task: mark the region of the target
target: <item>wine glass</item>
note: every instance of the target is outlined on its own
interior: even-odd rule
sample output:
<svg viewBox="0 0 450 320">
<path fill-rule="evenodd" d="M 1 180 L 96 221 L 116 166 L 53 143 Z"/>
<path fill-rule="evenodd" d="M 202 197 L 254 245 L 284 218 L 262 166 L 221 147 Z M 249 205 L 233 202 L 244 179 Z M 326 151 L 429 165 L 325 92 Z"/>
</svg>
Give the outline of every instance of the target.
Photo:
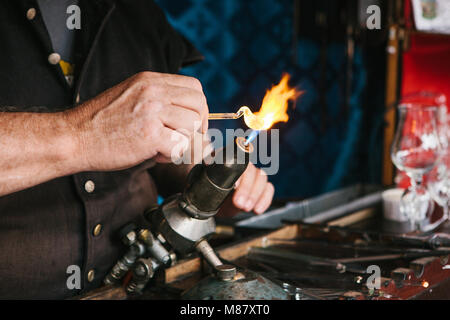
<svg viewBox="0 0 450 320">
<path fill-rule="evenodd" d="M 416 103 L 411 100 L 406 100 L 399 105 L 399 121 L 393 144 L 391 150 L 391 158 L 396 167 L 406 173 L 410 177 L 411 185 L 403 194 L 401 200 L 400 209 L 410 221 L 413 228 L 420 229 L 420 224 L 434 208 L 434 203 L 426 188 L 422 185 L 423 175 L 431 170 L 438 158 L 441 149 L 436 125 L 437 111 L 437 107 L 419 100 Z"/>
<path fill-rule="evenodd" d="M 449 211 L 450 199 L 450 152 L 449 148 L 450 134 L 450 128 L 449 124 L 450 120 L 450 116 L 448 115 L 445 97 L 444 95 L 439 95 L 437 100 L 439 103 L 437 127 L 440 142 L 442 147 L 440 156 L 435 166 L 426 176 L 426 185 L 434 201 L 443 208 L 443 214 L 442 218 L 432 224 L 434 225 L 438 225 L 448 219 L 450 219 Z"/>
</svg>

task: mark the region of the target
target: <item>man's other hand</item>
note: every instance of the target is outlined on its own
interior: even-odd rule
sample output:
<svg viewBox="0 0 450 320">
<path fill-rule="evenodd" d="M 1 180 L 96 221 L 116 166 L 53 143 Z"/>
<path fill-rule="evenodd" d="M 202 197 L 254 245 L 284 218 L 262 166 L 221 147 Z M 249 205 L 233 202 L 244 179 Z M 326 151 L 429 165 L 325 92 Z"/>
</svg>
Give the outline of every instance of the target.
<svg viewBox="0 0 450 320">
<path fill-rule="evenodd" d="M 269 182 L 266 173 L 262 170 L 257 168 L 250 162 L 244 173 L 236 183 L 236 190 L 232 199 L 234 206 L 247 212 L 253 211 L 257 214 L 261 214 L 268 209 L 272 201 L 274 194 L 274 186 Z"/>
</svg>

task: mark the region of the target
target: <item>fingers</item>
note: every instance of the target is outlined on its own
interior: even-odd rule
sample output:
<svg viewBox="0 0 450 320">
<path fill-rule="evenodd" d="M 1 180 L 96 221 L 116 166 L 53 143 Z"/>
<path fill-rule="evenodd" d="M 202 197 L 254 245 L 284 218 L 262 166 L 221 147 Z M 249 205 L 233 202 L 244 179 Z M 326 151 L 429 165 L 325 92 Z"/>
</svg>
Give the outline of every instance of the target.
<svg viewBox="0 0 450 320">
<path fill-rule="evenodd" d="M 262 170 L 257 169 L 255 168 L 257 170 L 252 188 L 249 194 L 249 196 L 246 204 L 246 208 L 247 210 L 251 210 L 255 208 L 255 206 L 264 192 L 267 184 L 268 183 L 268 179 L 266 173 Z"/>
<path fill-rule="evenodd" d="M 250 211 L 251 209 L 249 199 L 250 194 L 257 172 L 256 168 L 251 162 L 244 173 L 239 180 L 235 193 L 233 196 L 233 203 L 239 208 L 246 211 Z"/>
<path fill-rule="evenodd" d="M 199 113 L 202 123 L 202 132 L 206 133 L 208 126 L 208 116 L 209 112 L 205 96 L 203 92 L 202 86 L 199 80 L 195 78 L 178 75 L 148 72 L 144 72 L 140 77 L 147 80 L 149 85 L 149 94 L 163 98 L 168 100 L 166 102 L 188 108 Z"/>
<path fill-rule="evenodd" d="M 181 158 L 186 150 L 189 148 L 189 138 L 177 131 L 170 129 L 166 127 L 162 127 L 160 137 L 161 137 L 160 141 L 157 146 L 158 155 L 158 159 L 171 159 L 174 163 Z"/>
<path fill-rule="evenodd" d="M 275 189 L 272 183 L 267 183 L 264 190 L 262 194 L 258 200 L 254 208 L 254 212 L 257 214 L 261 214 L 266 211 L 269 207 L 271 205 L 274 194 Z"/>
<path fill-rule="evenodd" d="M 203 92 L 203 89 L 200 81 L 197 79 L 193 77 L 186 76 L 174 74 L 161 73 L 158 75 L 160 75 L 163 81 L 167 84 L 172 85 L 189 88 L 202 92 Z"/>
<path fill-rule="evenodd" d="M 200 108 L 200 113 L 202 120 L 202 133 L 206 133 L 208 128 L 208 116 L 209 112 L 202 86 L 200 81 L 196 78 L 179 75 L 167 74 L 163 74 L 164 81 L 168 84 L 180 87 L 187 88 L 191 89 L 200 93 L 204 101 L 200 103 L 201 100 L 196 100 L 192 106 L 197 109 Z M 185 106 L 183 103 L 179 105 Z M 171 103 L 179 104 L 175 102 Z"/>
<path fill-rule="evenodd" d="M 260 214 L 267 210 L 271 203 L 274 195 L 274 186 L 268 182 L 267 176 L 263 170 L 257 169 L 251 162 L 247 169 L 236 184 L 236 190 L 233 199 L 233 204 L 237 207 L 248 212 L 252 210 L 256 213 Z"/>
<path fill-rule="evenodd" d="M 206 98 L 202 92 L 194 90 L 190 88 L 181 87 L 175 86 L 163 86 L 165 87 L 160 87 L 149 89 L 151 95 L 160 98 L 164 100 L 165 104 L 178 106 L 192 111 L 197 113 L 201 122 L 202 133 L 206 133 L 208 126 L 208 116 L 209 112 L 207 103 Z"/>
<path fill-rule="evenodd" d="M 190 88 L 176 87 L 172 87 L 167 89 L 170 90 L 170 94 L 167 95 L 171 104 L 181 106 L 189 109 L 198 113 L 201 119 L 202 123 L 202 133 L 206 133 L 208 126 L 208 119 L 209 111 L 205 95 L 202 92 L 194 90 Z"/>
<path fill-rule="evenodd" d="M 163 108 L 159 114 L 159 116 L 164 126 L 174 130 L 177 130 L 189 137 L 198 131 L 202 125 L 200 115 L 194 111 L 179 106 L 169 105 Z"/>
</svg>

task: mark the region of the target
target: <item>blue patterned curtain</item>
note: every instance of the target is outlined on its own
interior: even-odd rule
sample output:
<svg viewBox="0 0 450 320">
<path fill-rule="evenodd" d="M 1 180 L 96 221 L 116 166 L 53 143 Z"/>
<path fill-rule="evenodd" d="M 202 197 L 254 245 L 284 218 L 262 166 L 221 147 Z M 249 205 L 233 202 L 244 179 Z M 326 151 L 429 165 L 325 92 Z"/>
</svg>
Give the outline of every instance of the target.
<svg viewBox="0 0 450 320">
<path fill-rule="evenodd" d="M 367 179 L 367 171 L 374 177 L 378 177 L 380 164 L 376 161 L 373 166 L 365 159 L 361 160 L 361 153 L 367 154 L 372 146 L 380 144 L 373 132 L 363 137 L 362 132 L 366 123 L 362 99 L 367 81 L 364 58 L 360 48 L 356 49 L 353 70 L 353 80 L 349 110 L 344 118 L 340 116 L 342 102 L 342 78 L 345 73 L 345 45 L 341 43 L 329 43 L 327 50 L 326 98 L 319 101 L 320 39 L 299 39 L 294 56 L 293 43 L 293 0 L 185 0 L 181 1 L 157 0 L 158 4 L 165 10 L 172 25 L 191 41 L 206 57 L 205 61 L 183 70 L 185 74 L 199 78 L 203 84 L 211 112 L 234 112 L 242 105 L 248 105 L 257 110 L 267 89 L 279 81 L 283 72 L 289 72 L 292 77 L 291 84 L 305 91 L 295 109 L 291 110 L 289 122 L 276 125 L 280 130 L 280 172 L 269 179 L 275 184 L 277 197 L 308 197 Z M 245 128 L 242 122 L 236 121 L 216 122 L 210 124 L 220 129 L 239 127 Z M 326 103 L 326 119 L 321 114 L 321 101 Z M 371 145 L 367 136 L 371 137 Z"/>
</svg>

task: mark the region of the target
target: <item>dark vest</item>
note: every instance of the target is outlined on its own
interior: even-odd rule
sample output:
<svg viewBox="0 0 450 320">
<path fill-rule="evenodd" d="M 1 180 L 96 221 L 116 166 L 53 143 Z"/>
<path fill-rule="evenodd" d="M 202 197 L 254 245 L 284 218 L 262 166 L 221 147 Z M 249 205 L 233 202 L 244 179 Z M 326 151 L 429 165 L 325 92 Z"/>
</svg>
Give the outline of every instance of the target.
<svg viewBox="0 0 450 320">
<path fill-rule="evenodd" d="M 100 286 L 104 277 L 125 249 L 116 236 L 117 230 L 128 221 L 142 222 L 142 212 L 156 201 L 157 191 L 148 169 L 152 166 L 152 161 L 147 161 L 139 166 L 119 172 L 85 172 L 56 179 L 28 189 L 0 198 L 0 298 L 65 298 L 82 293 Z M 137 73 L 145 70 L 172 73 L 177 73 L 182 66 L 200 60 L 201 56 L 189 42 L 171 28 L 160 8 L 149 0 L 80 0 L 81 16 L 81 27 L 76 36 L 75 83 L 73 87 L 68 86 L 60 67 L 49 62 L 49 55 L 54 52 L 36 1 L 1 0 L 0 5 L 0 110 L 19 112 L 53 112 L 70 108 L 91 98 Z M 81 269 L 82 290 L 69 290 L 66 285 L 68 276 L 67 269 L 69 265 L 78 265 Z M 86 192 L 85 183 L 90 180 L 96 185 L 93 192 Z M 89 283 L 87 273 L 94 269 L 94 280 Z M 102 227 L 101 233 L 95 237 L 94 230 L 99 223 Z M 36 15 L 31 19 L 30 7 L 36 9 Z"/>
</svg>

